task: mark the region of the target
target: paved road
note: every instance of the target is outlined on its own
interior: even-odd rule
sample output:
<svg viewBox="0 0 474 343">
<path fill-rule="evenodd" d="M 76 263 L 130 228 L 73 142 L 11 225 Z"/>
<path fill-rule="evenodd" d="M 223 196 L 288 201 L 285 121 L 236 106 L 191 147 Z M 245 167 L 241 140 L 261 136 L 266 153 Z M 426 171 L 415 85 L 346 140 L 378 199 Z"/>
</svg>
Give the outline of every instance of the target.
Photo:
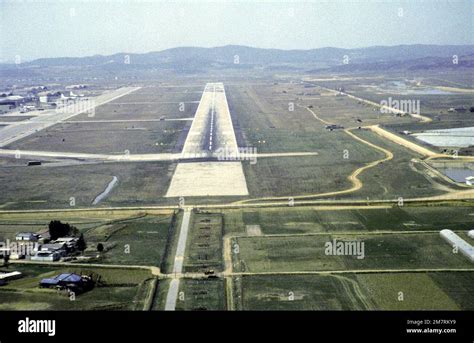
<svg viewBox="0 0 474 343">
<path fill-rule="evenodd" d="M 176 303 L 178 295 L 180 280 L 181 279 L 173 278 L 170 283 L 170 284 L 166 300 L 165 309 L 165 311 L 174 311 L 176 307 Z"/>
<path fill-rule="evenodd" d="M 82 113 L 92 109 L 94 107 L 86 108 L 77 104 L 73 104 L 59 110 L 51 110 L 43 111 L 41 115 L 35 117 L 25 122 L 19 122 L 9 125 L 1 130 L 0 131 L 0 147 L 4 147 L 18 140 L 33 134 Z M 140 89 L 140 87 L 125 87 L 109 92 L 107 92 L 99 96 L 89 98 L 90 102 L 87 103 L 97 107 Z"/>
<path fill-rule="evenodd" d="M 219 159 L 219 155 L 214 153 L 212 157 L 206 156 L 196 156 L 192 155 L 188 156 L 184 156 L 180 153 L 160 153 L 138 154 L 109 154 L 87 153 L 65 152 L 47 151 L 1 149 L 0 147 L 0 156 L 17 157 L 19 154 L 21 158 L 28 157 L 52 159 L 75 159 L 83 161 L 96 162 L 100 161 L 127 162 L 154 161 L 166 161 L 189 160 L 201 160 L 206 161 L 212 158 Z M 244 153 L 236 155 L 241 159 L 246 160 L 250 160 L 262 158 L 287 157 L 316 156 L 318 152 L 291 152 L 289 153 L 259 153 L 255 154 L 249 153 Z"/>
<path fill-rule="evenodd" d="M 391 273 L 414 273 L 447 272 L 473 272 L 474 268 L 415 268 L 413 269 L 366 269 L 338 270 L 316 271 L 285 271 L 263 272 L 233 272 L 232 275 L 235 276 L 252 276 L 267 275 L 265 276 L 274 275 L 320 275 L 343 274 L 368 274 Z"/>
<path fill-rule="evenodd" d="M 413 142 L 403 138 L 382 128 L 378 125 L 374 125 L 366 127 L 380 136 L 393 142 L 403 146 L 425 157 L 432 157 L 436 156 L 445 157 L 449 157 L 451 156 L 443 155 L 434 152 L 427 148 L 417 144 Z"/>
<path fill-rule="evenodd" d="M 191 209 L 187 207 L 184 211 L 178 242 L 176 251 L 174 267 L 173 268 L 173 273 L 182 273 L 182 266 L 184 258 L 185 251 L 191 214 Z"/>
<path fill-rule="evenodd" d="M 188 233 L 191 214 L 191 209 L 187 207 L 184 211 L 183 217 L 180 230 L 173 269 L 173 272 L 176 276 L 171 280 L 166 300 L 165 310 L 170 311 L 175 311 L 176 303 L 178 296 L 180 280 L 179 277 L 182 272 L 182 269 Z"/>
<path fill-rule="evenodd" d="M 85 153 L 63 152 L 41 151 L 20 150 L 0 149 L 0 156 L 18 157 L 19 154 L 21 158 L 28 157 L 47 158 L 62 159 L 60 158 L 70 159 L 77 159 L 85 161 L 100 161 L 123 162 L 159 161 L 174 161 L 181 158 L 181 154 L 166 153 L 148 154 L 103 154 Z"/>
<path fill-rule="evenodd" d="M 404 114 L 407 113 L 399 109 L 371 101 L 367 99 L 361 98 L 344 92 L 336 91 L 336 90 L 325 87 L 318 85 L 318 87 L 322 88 L 330 92 L 337 94 L 341 94 L 347 96 L 347 97 L 360 102 L 365 103 L 372 106 L 377 107 L 386 111 L 390 113 L 394 113 L 402 115 L 406 115 Z M 408 113 L 408 115 L 421 121 L 426 123 L 432 121 L 432 119 L 426 116 L 416 113 Z"/>
<path fill-rule="evenodd" d="M 68 124 L 97 124 L 104 123 L 102 124 L 119 123 L 130 123 L 145 122 L 143 123 L 151 122 L 155 122 L 178 121 L 192 121 L 194 118 L 170 118 L 166 119 L 119 119 L 97 120 L 68 120 L 63 123 Z M 12 121 L 0 121 L 0 125 L 29 125 L 31 121 L 25 120 L 16 122 Z M 36 123 L 47 123 L 50 121 L 46 120 L 41 121 L 38 119 Z"/>
</svg>

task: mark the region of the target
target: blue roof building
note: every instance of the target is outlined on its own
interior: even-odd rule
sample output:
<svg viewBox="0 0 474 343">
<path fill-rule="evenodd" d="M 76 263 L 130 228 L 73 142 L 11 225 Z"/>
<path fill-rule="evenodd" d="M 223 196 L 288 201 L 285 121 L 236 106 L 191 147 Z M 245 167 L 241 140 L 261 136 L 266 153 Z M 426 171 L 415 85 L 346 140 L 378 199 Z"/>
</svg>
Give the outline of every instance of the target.
<svg viewBox="0 0 474 343">
<path fill-rule="evenodd" d="M 79 285 L 82 284 L 82 277 L 76 274 L 72 273 L 65 273 L 57 276 L 53 278 L 42 279 L 40 283 L 40 286 L 44 287 L 61 286 L 68 284 L 75 284 Z"/>
</svg>

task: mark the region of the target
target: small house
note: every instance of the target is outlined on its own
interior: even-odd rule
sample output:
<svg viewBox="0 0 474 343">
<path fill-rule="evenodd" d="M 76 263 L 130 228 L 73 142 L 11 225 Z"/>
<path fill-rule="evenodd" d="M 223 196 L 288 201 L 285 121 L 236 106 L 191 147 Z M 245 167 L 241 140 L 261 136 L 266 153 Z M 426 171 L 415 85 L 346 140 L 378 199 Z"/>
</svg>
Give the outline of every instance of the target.
<svg viewBox="0 0 474 343">
<path fill-rule="evenodd" d="M 53 242 L 51 243 L 60 244 L 64 244 L 66 249 L 69 251 L 73 251 L 77 249 L 77 246 L 79 239 L 78 237 L 59 237 Z"/>
<path fill-rule="evenodd" d="M 83 292 L 93 288 L 94 284 L 93 280 L 90 276 L 82 275 L 83 276 L 73 273 L 64 273 L 52 278 L 48 278 L 40 280 L 40 287 L 49 288 L 54 288 L 67 289 L 71 291 L 78 292 Z"/>
<path fill-rule="evenodd" d="M 21 233 L 17 233 L 15 239 L 18 241 L 30 241 L 35 242 L 39 240 L 41 236 L 38 234 L 30 232 L 19 232 Z"/>
<path fill-rule="evenodd" d="M 44 244 L 39 248 L 40 252 L 58 253 L 61 256 L 65 256 L 67 252 L 67 250 L 66 243 L 47 243 L 49 244 Z"/>
</svg>

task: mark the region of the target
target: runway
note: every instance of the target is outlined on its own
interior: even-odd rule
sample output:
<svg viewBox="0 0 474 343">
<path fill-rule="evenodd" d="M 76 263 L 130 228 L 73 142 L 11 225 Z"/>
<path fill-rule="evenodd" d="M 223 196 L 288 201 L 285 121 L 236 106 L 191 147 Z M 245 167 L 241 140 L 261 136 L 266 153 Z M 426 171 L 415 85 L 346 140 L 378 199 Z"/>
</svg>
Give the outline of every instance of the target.
<svg viewBox="0 0 474 343">
<path fill-rule="evenodd" d="M 237 155 L 238 147 L 223 83 L 207 83 L 204 90 L 181 154 L 183 160 L 194 158 L 215 158 L 221 160 L 191 163 L 179 163 L 176 169 L 165 197 L 194 196 L 243 196 L 248 195 L 248 191 L 241 160 L 225 161 L 225 156 L 220 156 L 224 150 L 227 155 Z"/>
</svg>

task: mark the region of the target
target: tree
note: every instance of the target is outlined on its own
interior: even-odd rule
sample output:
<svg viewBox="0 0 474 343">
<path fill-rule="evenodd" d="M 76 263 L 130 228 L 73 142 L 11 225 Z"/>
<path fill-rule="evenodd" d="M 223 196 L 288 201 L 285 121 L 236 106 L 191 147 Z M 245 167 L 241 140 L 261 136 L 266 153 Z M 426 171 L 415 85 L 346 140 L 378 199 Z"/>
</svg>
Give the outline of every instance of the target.
<svg viewBox="0 0 474 343">
<path fill-rule="evenodd" d="M 82 252 L 86 249 L 87 245 L 84 238 L 83 234 L 81 233 L 79 237 L 79 239 L 77 243 L 77 249 Z"/>
<path fill-rule="evenodd" d="M 8 263 L 10 258 L 9 253 L 6 253 L 5 251 L 3 258 L 3 265 L 4 267 L 8 267 Z"/>
<path fill-rule="evenodd" d="M 104 245 L 102 243 L 98 243 L 97 247 L 97 251 L 101 253 L 102 252 L 104 251 Z"/>
<path fill-rule="evenodd" d="M 60 237 L 68 236 L 73 228 L 67 223 L 60 223 L 62 222 L 58 220 L 54 220 L 49 223 L 49 232 L 51 240 L 55 240 Z"/>
</svg>

